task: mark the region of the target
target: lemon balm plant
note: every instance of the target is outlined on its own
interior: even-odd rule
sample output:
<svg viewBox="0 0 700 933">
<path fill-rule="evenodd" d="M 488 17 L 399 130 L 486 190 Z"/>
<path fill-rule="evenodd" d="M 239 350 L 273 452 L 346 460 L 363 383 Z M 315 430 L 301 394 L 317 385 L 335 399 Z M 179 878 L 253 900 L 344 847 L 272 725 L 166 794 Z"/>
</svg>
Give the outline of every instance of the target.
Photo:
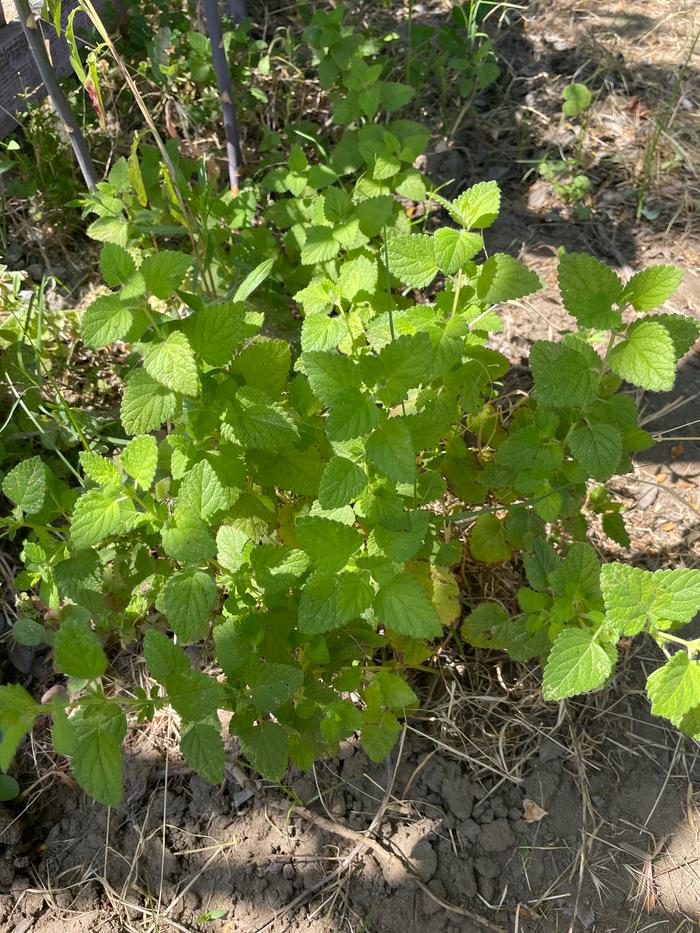
<svg viewBox="0 0 700 933">
<path fill-rule="evenodd" d="M 675 633 L 700 607 L 700 571 L 648 572 L 621 564 L 601 565 L 586 537 L 587 488 L 627 469 L 629 454 L 652 443 L 637 424 L 634 397 L 621 390 L 623 381 L 656 391 L 672 388 L 677 360 L 697 338 L 697 324 L 683 316 L 653 312 L 677 286 L 680 274 L 673 267 L 651 267 L 625 283 L 593 257 L 564 253 L 558 270 L 562 300 L 577 324 L 559 343 L 540 341 L 532 347 L 533 391 L 512 410 L 499 405 L 499 385 L 509 362 L 485 343 L 498 322 L 494 306 L 540 288 L 538 277 L 505 253 L 474 262 L 483 247 L 481 231 L 498 216 L 499 190 L 485 182 L 444 204 L 455 224 L 428 234 L 397 234 L 385 243 L 385 258 L 356 257 L 358 282 L 388 281 L 389 292 L 379 306 L 336 280 L 327 303 L 306 313 L 300 353 L 286 341 L 265 336 L 253 289 L 266 270 L 255 272 L 233 301 L 194 300 L 189 256 L 168 249 L 148 254 L 106 243 L 100 265 L 113 290 L 85 311 L 82 335 L 91 346 L 131 340 L 133 365 L 122 392 L 121 421 L 128 442 L 112 457 L 84 451 L 82 487 L 69 489 L 35 456 L 6 475 L 2 490 L 14 505 L 5 530 L 26 535 L 20 584 L 32 593 L 15 633 L 18 640 L 50 643 L 67 688 L 42 707 L 19 684 L 0 687 L 0 766 L 7 768 L 16 746 L 40 714 L 52 714 L 56 752 L 68 755 L 78 782 L 101 802 L 117 805 L 122 795 L 121 747 L 130 717 L 146 720 L 167 703 L 180 716 L 182 756 L 209 781 L 222 780 L 225 756 L 218 711 L 230 711 L 230 725 L 251 765 L 272 780 L 282 779 L 289 758 L 303 768 L 357 730 L 371 758 L 384 758 L 399 735 L 399 716 L 419 703 L 408 681 L 460 614 L 452 567 L 461 556 L 455 522 L 472 521 L 467 542 L 474 558 L 492 564 L 522 552 L 529 585 L 519 591 L 520 614 L 509 617 L 499 603 L 480 602 L 461 625 L 466 641 L 543 659 L 545 696 L 553 700 L 602 687 L 615 668 L 617 640 L 646 630 L 668 654 L 668 662 L 648 678 L 652 709 L 694 734 L 700 705 L 698 646 Z M 140 638 L 154 690 L 104 691 L 110 646 Z M 193 666 L 186 646 L 197 642 L 210 652 L 212 674 Z M 432 302 L 416 305 L 401 291 L 426 287 L 441 279 Z M 40 623 L 31 610 L 42 607 L 56 621 Z M 192 309 L 181 318 L 183 295 Z"/>
</svg>

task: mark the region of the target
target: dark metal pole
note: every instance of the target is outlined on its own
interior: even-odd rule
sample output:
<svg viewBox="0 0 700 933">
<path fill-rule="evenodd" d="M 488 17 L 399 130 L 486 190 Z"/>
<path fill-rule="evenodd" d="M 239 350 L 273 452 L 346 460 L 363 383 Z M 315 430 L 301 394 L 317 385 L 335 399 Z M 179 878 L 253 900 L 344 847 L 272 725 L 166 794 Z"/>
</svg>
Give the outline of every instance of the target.
<svg viewBox="0 0 700 933">
<path fill-rule="evenodd" d="M 204 9 L 208 33 L 212 50 L 212 58 L 217 80 L 225 134 L 230 186 L 233 193 L 237 194 L 239 190 L 239 175 L 240 153 L 239 138 L 233 101 L 234 97 L 232 83 L 224 48 L 221 21 L 218 0 L 204 0 Z"/>
<path fill-rule="evenodd" d="M 48 56 L 39 24 L 32 11 L 28 0 L 13 0 L 28 45 L 39 73 L 55 109 L 67 132 L 75 155 L 87 187 L 92 190 L 97 184 L 98 178 L 85 140 L 74 113 L 61 89 L 56 75 Z"/>
</svg>

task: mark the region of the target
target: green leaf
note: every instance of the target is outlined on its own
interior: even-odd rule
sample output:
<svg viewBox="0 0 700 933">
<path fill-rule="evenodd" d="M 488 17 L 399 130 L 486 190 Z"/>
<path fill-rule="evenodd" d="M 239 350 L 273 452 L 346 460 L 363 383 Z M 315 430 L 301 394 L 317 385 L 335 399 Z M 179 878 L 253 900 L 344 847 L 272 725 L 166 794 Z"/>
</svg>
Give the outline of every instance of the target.
<svg viewBox="0 0 700 933">
<path fill-rule="evenodd" d="M 700 607 L 700 571 L 683 568 L 651 572 L 619 563 L 603 564 L 600 580 L 608 621 L 623 635 L 632 636 L 647 627 L 676 628 L 691 621 Z"/>
<path fill-rule="evenodd" d="M 195 398 L 200 390 L 194 353 L 185 335 L 177 331 L 172 331 L 166 339 L 149 345 L 144 354 L 143 365 L 145 370 L 156 382 L 170 390 Z"/>
<path fill-rule="evenodd" d="M 395 577 L 380 587 L 374 602 L 374 609 L 381 624 L 394 631 L 412 638 L 430 638 L 439 636 L 443 631 L 437 614 L 428 597 L 418 581 L 408 574 L 402 574 Z"/>
<path fill-rule="evenodd" d="M 302 326 L 301 341 L 302 351 L 327 351 L 335 348 L 341 343 L 348 333 L 347 323 L 343 317 L 330 317 L 322 313 L 306 314 Z"/>
<path fill-rule="evenodd" d="M 210 522 L 216 514 L 226 509 L 230 502 L 228 494 L 210 463 L 206 460 L 200 460 L 186 475 L 181 484 L 177 500 L 178 507 L 185 507 L 190 513 L 199 517 L 205 522 Z"/>
<path fill-rule="evenodd" d="M 2 738 L 0 745 L 0 769 L 7 770 L 18 747 L 24 737 L 33 727 L 35 719 L 40 712 L 40 708 L 34 701 L 30 694 L 19 684 L 0 685 L 0 731 Z"/>
<path fill-rule="evenodd" d="M 677 727 L 686 715 L 700 704 L 700 661 L 690 659 L 686 651 L 680 650 L 662 667 L 652 673 L 647 680 L 647 692 L 652 704 L 651 709 L 652 714 L 666 717 Z"/>
<path fill-rule="evenodd" d="M 583 83 L 572 83 L 564 88 L 562 94 L 563 100 L 562 111 L 564 115 L 574 117 L 579 115 L 590 106 L 592 99 L 591 91 Z"/>
<path fill-rule="evenodd" d="M 361 735 L 362 745 L 369 758 L 373 761 L 379 762 L 385 759 L 394 746 L 401 732 L 401 725 L 392 713 L 385 712 L 377 722 L 367 722 L 363 724 Z"/>
<path fill-rule="evenodd" d="M 102 676 L 107 670 L 108 662 L 98 638 L 87 623 L 67 620 L 62 623 L 55 636 L 54 645 L 54 663 L 58 670 L 67 675 L 90 680 Z"/>
<path fill-rule="evenodd" d="M 490 305 L 521 298 L 542 288 L 542 283 L 537 275 L 520 262 L 507 254 L 497 253 L 488 258 L 482 266 L 476 285 L 477 294 L 480 300 Z"/>
<path fill-rule="evenodd" d="M 244 301 L 266 280 L 270 273 L 274 264 L 274 259 L 266 259 L 257 265 L 244 279 L 237 288 L 233 298 L 234 302 L 240 302 Z"/>
<path fill-rule="evenodd" d="M 385 345 L 377 357 L 367 357 L 367 362 L 372 361 L 371 368 L 367 365 L 367 372 L 373 372 L 373 381 L 379 388 L 376 396 L 388 407 L 393 407 L 404 399 L 410 389 L 430 381 L 433 353 L 432 343 L 427 333 L 421 332 L 413 335 L 405 334 Z"/>
<path fill-rule="evenodd" d="M 366 435 L 376 427 L 380 420 L 380 412 L 372 398 L 357 389 L 349 389 L 336 394 L 331 402 L 326 424 L 326 428 L 329 438 L 334 441 L 347 441 Z"/>
<path fill-rule="evenodd" d="M 628 329 L 626 339 L 612 349 L 608 356 L 608 364 L 616 374 L 634 385 L 653 391 L 668 391 L 673 388 L 675 380 L 676 358 L 673 342 L 663 325 L 650 320 L 636 322 Z"/>
<path fill-rule="evenodd" d="M 91 348 L 100 348 L 127 337 L 134 322 L 134 312 L 116 295 L 103 295 L 94 300 L 82 314 L 80 321 L 81 336 L 85 345 Z"/>
<path fill-rule="evenodd" d="M 187 510 L 176 512 L 172 521 L 161 530 L 161 537 L 164 551 L 170 558 L 186 563 L 196 563 L 212 559 L 216 553 L 216 543 L 204 522 L 196 515 Z"/>
<path fill-rule="evenodd" d="M 121 529 L 123 525 L 123 514 L 121 505 L 113 493 L 106 489 L 90 489 L 77 500 L 71 517 L 70 534 L 71 540 L 76 550 L 84 550 L 98 544 Z"/>
<path fill-rule="evenodd" d="M 451 228 L 441 228 L 436 231 L 433 238 L 436 261 L 439 269 L 444 273 L 450 275 L 454 274 L 480 251 L 483 247 L 483 239 L 480 235 L 463 230 L 458 230 Z"/>
<path fill-rule="evenodd" d="M 104 729 L 95 729 L 78 739 L 71 762 L 71 768 L 80 786 L 99 802 L 106 806 L 118 807 L 123 797 L 123 760 L 121 744 L 117 738 Z"/>
<path fill-rule="evenodd" d="M 191 669 L 187 671 L 174 671 L 165 678 L 165 688 L 171 704 L 178 714 L 185 720 L 190 722 L 202 720 L 215 713 L 224 701 L 224 693 L 223 688 L 215 679 L 200 671 Z"/>
<path fill-rule="evenodd" d="M 30 647 L 34 647 L 43 644 L 47 644 L 52 639 L 52 635 L 39 623 L 28 617 L 19 617 L 14 623 L 11 630 L 12 636 L 17 644 Z"/>
<path fill-rule="evenodd" d="M 191 266 L 193 260 L 185 254 L 170 250 L 163 250 L 146 257 L 141 265 L 140 270 L 149 291 L 158 298 L 165 300 L 179 288 Z"/>
<path fill-rule="evenodd" d="M 333 237 L 333 228 L 325 226 L 310 226 L 306 232 L 306 238 L 301 253 L 301 264 L 306 265 L 315 265 L 333 259 L 338 253 L 340 249 L 340 243 Z"/>
<path fill-rule="evenodd" d="M 272 399 L 269 394 L 259 389 L 248 386 L 238 390 L 235 400 L 226 412 L 226 424 L 231 427 L 237 443 L 245 447 L 263 450 L 275 450 L 293 445 L 298 440 L 298 432 L 293 420 L 283 406 Z"/>
<path fill-rule="evenodd" d="M 301 546 L 314 562 L 318 569 L 332 572 L 341 570 L 345 566 L 352 555 L 359 549 L 363 539 L 361 534 L 354 528 L 343 523 L 319 516 L 309 515 L 299 517 L 295 524 L 295 530 Z"/>
<path fill-rule="evenodd" d="M 288 759 L 288 739 L 287 732 L 280 724 L 268 721 L 262 721 L 251 729 L 240 734 L 239 738 L 242 751 L 254 770 L 261 774 L 265 778 L 273 782 L 279 782 L 282 778 L 287 767 Z"/>
<path fill-rule="evenodd" d="M 259 337 L 245 347 L 234 360 L 231 370 L 234 374 L 242 376 L 248 387 L 255 387 L 275 396 L 279 395 L 286 386 L 291 366 L 291 347 L 287 340 Z"/>
<path fill-rule="evenodd" d="M 510 560 L 512 553 L 510 547 L 507 542 L 505 528 L 502 522 L 492 513 L 486 512 L 479 516 L 470 529 L 468 538 L 470 550 L 474 559 L 487 564 L 500 563 Z"/>
<path fill-rule="evenodd" d="M 366 456 L 369 463 L 381 474 L 397 482 L 413 482 L 416 474 L 416 457 L 409 429 L 405 421 L 400 416 L 383 420 L 377 428 L 369 436 L 366 446 Z"/>
<path fill-rule="evenodd" d="M 616 326 L 620 320 L 620 313 L 613 309 L 613 305 L 620 302 L 623 288 L 622 284 L 612 269 L 590 255 L 574 253 L 565 253 L 560 257 L 558 269 L 558 280 L 562 301 L 566 309 L 582 327 L 591 327 L 605 329 Z"/>
<path fill-rule="evenodd" d="M 38 513 L 44 505 L 47 487 L 46 470 L 40 455 L 20 461 L 5 477 L 2 486 L 4 494 L 24 512 L 30 514 Z"/>
<path fill-rule="evenodd" d="M 125 472 L 133 478 L 141 489 L 148 490 L 153 482 L 157 466 L 158 456 L 158 449 L 156 439 L 151 435 L 137 435 L 130 440 L 120 454 L 120 461 Z"/>
<path fill-rule="evenodd" d="M 344 263 L 341 268 L 337 284 L 341 296 L 351 302 L 360 292 L 371 293 L 375 290 L 378 280 L 378 273 L 376 261 L 372 260 L 362 255 Z"/>
<path fill-rule="evenodd" d="M 367 477 L 364 471 L 352 461 L 342 457 L 334 457 L 327 463 L 322 476 L 318 494 L 318 499 L 323 508 L 330 509 L 339 507 L 353 502 L 366 486 L 367 482 Z"/>
<path fill-rule="evenodd" d="M 251 671 L 249 677 L 250 695 L 254 705 L 259 711 L 268 712 L 276 710 L 290 701 L 303 684 L 304 676 L 301 668 L 291 665 L 279 663 L 266 663 L 260 662 Z"/>
<path fill-rule="evenodd" d="M 637 311 L 650 311 L 662 305 L 677 289 L 683 277 L 683 270 L 670 265 L 658 265 L 649 267 L 633 275 L 624 288 L 621 298 L 622 305 L 631 304 Z"/>
<path fill-rule="evenodd" d="M 614 662 L 610 653 L 596 641 L 593 632 L 584 629 L 568 628 L 558 634 L 544 668 L 543 693 L 545 700 L 558 700 L 598 689 L 606 682 L 612 673 Z"/>
<path fill-rule="evenodd" d="M 251 322 L 244 303 L 224 302 L 204 306 L 188 317 L 182 323 L 182 329 L 186 335 L 195 354 L 211 365 L 216 366 L 224 366 L 230 362 L 236 349 L 246 337 L 252 336 L 257 330 L 257 326 Z"/>
<path fill-rule="evenodd" d="M 143 655 L 151 677 L 163 685 L 170 674 L 176 672 L 185 673 L 190 670 L 191 665 L 185 651 L 174 643 L 167 635 L 155 629 L 148 629 L 145 634 L 143 642 Z"/>
<path fill-rule="evenodd" d="M 622 454 L 622 438 L 619 430 L 612 425 L 602 423 L 581 427 L 574 431 L 569 440 L 571 452 L 577 461 L 592 478 L 603 482 L 610 478 L 617 470 Z"/>
<path fill-rule="evenodd" d="M 327 352 L 309 351 L 302 354 L 301 361 L 314 394 L 325 404 L 331 404 L 351 389 L 359 390 L 360 380 L 356 365 L 353 360 L 336 352 Z"/>
<path fill-rule="evenodd" d="M 115 463 L 111 460 L 101 456 L 91 451 L 81 451 L 79 457 L 81 466 L 85 474 L 88 478 L 101 485 L 107 485 L 120 481 L 121 475 Z"/>
<path fill-rule="evenodd" d="M 165 616 L 181 644 L 190 644 L 206 637 L 209 617 L 218 599 L 218 591 L 214 579 L 207 573 L 201 570 L 186 570 L 169 577 L 159 595 L 156 606 Z"/>
<path fill-rule="evenodd" d="M 660 324 L 667 330 L 673 342 L 676 358 L 680 359 L 693 347 L 700 334 L 700 323 L 688 315 L 682 314 L 662 314 L 653 316 L 650 320 Z"/>
<path fill-rule="evenodd" d="M 438 271 L 434 242 L 430 235 L 420 234 L 395 236 L 387 242 L 388 263 L 390 272 L 394 275 L 405 285 L 418 288 L 428 285 L 434 278 Z"/>
<path fill-rule="evenodd" d="M 550 341 L 536 341 L 531 347 L 530 364 L 535 383 L 537 399 L 550 407 L 580 409 L 588 405 L 597 395 L 599 382 L 600 360 L 595 353 L 592 358 L 577 350 Z"/>
<path fill-rule="evenodd" d="M 501 193 L 497 181 L 481 182 L 467 189 L 454 200 L 449 208 L 450 213 L 463 227 L 482 229 L 490 226 L 496 219 L 500 210 Z"/>
<path fill-rule="evenodd" d="M 180 742 L 180 747 L 183 757 L 189 766 L 207 781 L 213 784 L 220 784 L 224 778 L 225 750 L 220 732 L 211 725 L 204 723 L 195 723 L 182 734 Z"/>
<path fill-rule="evenodd" d="M 127 379 L 121 405 L 121 420 L 126 434 L 138 434 L 158 430 L 163 423 L 171 419 L 176 412 L 177 400 L 174 394 L 156 381 L 143 370 L 135 370 Z"/>
<path fill-rule="evenodd" d="M 219 529 L 216 536 L 217 550 L 217 560 L 225 570 L 232 572 L 239 570 L 244 560 L 244 550 L 249 540 L 248 533 L 232 525 L 222 525 Z"/>
<path fill-rule="evenodd" d="M 301 590 L 299 606 L 299 628 L 303 633 L 318 634 L 340 628 L 348 621 L 341 612 L 338 604 L 337 589 L 337 579 L 335 574 L 316 571 L 309 576 Z"/>
<path fill-rule="evenodd" d="M 0 802 L 4 802 L 12 800 L 16 798 L 20 792 L 20 786 L 14 778 L 6 774 L 0 774 Z"/>
<path fill-rule="evenodd" d="M 102 275 L 108 285 L 113 288 L 126 283 L 136 271 L 136 266 L 130 253 L 121 246 L 114 243 L 106 243 L 101 250 L 99 264 Z"/>
</svg>

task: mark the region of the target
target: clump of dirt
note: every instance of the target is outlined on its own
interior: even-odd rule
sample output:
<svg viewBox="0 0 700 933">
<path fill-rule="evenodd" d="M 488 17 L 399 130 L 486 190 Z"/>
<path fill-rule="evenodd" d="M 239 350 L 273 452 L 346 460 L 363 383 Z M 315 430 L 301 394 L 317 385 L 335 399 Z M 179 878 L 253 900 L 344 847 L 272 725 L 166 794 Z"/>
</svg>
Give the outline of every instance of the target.
<svg viewBox="0 0 700 933">
<path fill-rule="evenodd" d="M 621 668 L 618 691 L 557 707 L 538 702 L 521 721 L 507 711 L 516 697 L 531 694 L 527 672 L 502 669 L 503 688 L 479 694 L 459 679 L 448 682 L 448 692 L 408 727 L 393 759 L 374 765 L 354 743 L 343 744 L 337 757 L 306 774 L 290 774 L 287 792 L 251 781 L 233 764 L 222 787 L 211 787 L 173 760 L 166 774 L 162 760 L 144 758 L 132 742 L 126 803 L 111 813 L 63 785 L 61 819 L 52 805 L 42 826 L 25 824 L 25 839 L 32 838 L 33 858 L 22 856 L 21 820 L 13 822 L 6 844 L 0 901 L 0 922 L 9 933 L 105 930 L 194 929 L 199 920 L 216 933 L 247 933 L 365 929 L 377 933 L 500 930 L 543 931 L 576 930 L 636 931 L 649 924 L 661 932 L 696 930 L 700 917 L 700 813 L 694 793 L 700 779 L 699 747 L 678 737 L 650 715 L 638 692 L 650 659 L 639 653 Z"/>
</svg>

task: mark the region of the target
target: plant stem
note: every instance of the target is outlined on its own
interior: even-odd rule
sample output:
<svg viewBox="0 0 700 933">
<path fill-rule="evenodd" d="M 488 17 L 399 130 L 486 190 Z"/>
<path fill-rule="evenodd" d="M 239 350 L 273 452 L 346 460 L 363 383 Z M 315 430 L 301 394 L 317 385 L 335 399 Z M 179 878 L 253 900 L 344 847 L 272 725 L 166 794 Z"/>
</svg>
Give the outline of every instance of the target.
<svg viewBox="0 0 700 933">
<path fill-rule="evenodd" d="M 67 132 L 77 161 L 87 187 L 92 190 L 97 184 L 98 178 L 87 145 L 76 118 L 61 88 L 45 47 L 38 21 L 33 14 L 28 0 L 13 0 L 29 48 L 40 76 L 58 116 Z"/>
<path fill-rule="evenodd" d="M 233 88 L 224 46 L 218 0 L 204 0 L 204 8 L 206 23 L 212 51 L 212 59 L 217 80 L 225 134 L 230 187 L 233 194 L 237 195 L 239 191 L 239 173 L 240 153 L 239 138 L 233 99 Z"/>
</svg>

